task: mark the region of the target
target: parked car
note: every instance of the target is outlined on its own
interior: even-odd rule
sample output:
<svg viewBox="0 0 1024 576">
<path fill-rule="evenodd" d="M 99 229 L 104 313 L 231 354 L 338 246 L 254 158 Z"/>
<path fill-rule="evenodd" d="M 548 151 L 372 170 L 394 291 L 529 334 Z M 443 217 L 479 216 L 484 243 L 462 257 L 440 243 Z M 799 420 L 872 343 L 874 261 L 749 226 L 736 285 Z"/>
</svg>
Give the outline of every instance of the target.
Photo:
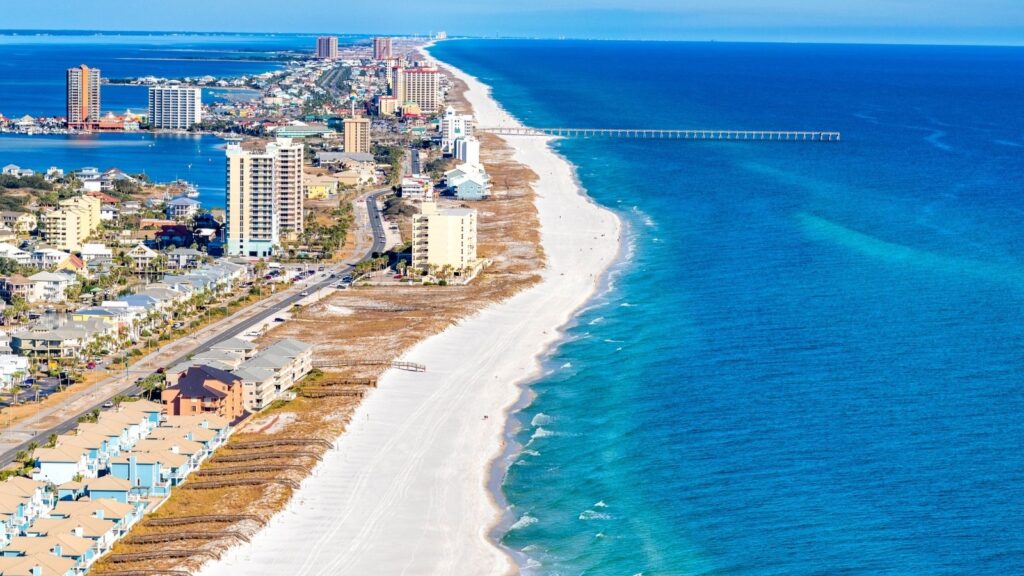
<svg viewBox="0 0 1024 576">
<path fill-rule="evenodd" d="M 112 401 L 108 400 L 102 404 L 102 408 L 109 409 L 114 407 L 114 403 Z"/>
</svg>

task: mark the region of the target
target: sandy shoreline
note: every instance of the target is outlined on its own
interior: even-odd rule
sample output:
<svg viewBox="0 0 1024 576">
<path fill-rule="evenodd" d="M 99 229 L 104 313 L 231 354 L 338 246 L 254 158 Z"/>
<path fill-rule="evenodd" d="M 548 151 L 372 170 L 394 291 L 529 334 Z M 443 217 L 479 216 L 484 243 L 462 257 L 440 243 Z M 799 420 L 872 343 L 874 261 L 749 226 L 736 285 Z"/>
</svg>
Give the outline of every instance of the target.
<svg viewBox="0 0 1024 576">
<path fill-rule="evenodd" d="M 198 573 L 203 576 L 282 574 L 302 575 L 355 574 L 502 574 L 516 570 L 509 556 L 494 543 L 490 534 L 502 514 L 491 489 L 495 460 L 503 455 L 508 412 L 522 398 L 522 385 L 540 374 L 540 357 L 563 336 L 560 330 L 595 293 L 604 273 L 617 257 L 622 229 L 616 216 L 581 193 L 572 166 L 548 147 L 546 138 L 518 137 L 507 140 L 517 161 L 529 166 L 539 177 L 534 185 L 541 229 L 541 240 L 548 262 L 541 282 L 419 343 L 401 359 L 427 364 L 427 373 L 389 371 L 357 411 L 351 425 L 285 508 L 247 544 L 234 548 Z M 473 77 L 451 69 L 470 88 L 465 94 L 481 125 L 496 126 L 516 123 L 489 95 L 489 90 Z"/>
</svg>

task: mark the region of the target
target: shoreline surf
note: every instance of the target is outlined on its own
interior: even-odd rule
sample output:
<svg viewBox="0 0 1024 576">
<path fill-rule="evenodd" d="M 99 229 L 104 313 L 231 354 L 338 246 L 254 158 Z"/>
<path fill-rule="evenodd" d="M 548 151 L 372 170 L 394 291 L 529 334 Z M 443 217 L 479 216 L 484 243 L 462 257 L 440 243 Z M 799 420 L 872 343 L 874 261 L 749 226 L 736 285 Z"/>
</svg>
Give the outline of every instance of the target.
<svg viewBox="0 0 1024 576">
<path fill-rule="evenodd" d="M 506 449 L 505 434 L 511 411 L 523 397 L 524 385 L 541 375 L 541 360 L 561 338 L 577 312 L 591 302 L 621 251 L 621 223 L 615 213 L 590 200 L 574 178 L 574 167 L 548 147 L 548 138 L 508 139 L 515 160 L 533 169 L 539 177 L 534 187 L 547 265 L 541 272 L 542 281 L 502 302 L 491 305 L 413 347 L 403 358 L 431 366 L 428 372 L 415 375 L 391 371 L 382 378 L 379 388 L 360 406 L 349 429 L 284 510 L 247 545 L 233 549 L 199 573 L 205 576 L 243 572 L 252 575 L 276 573 L 286 565 L 296 574 L 359 573 L 432 573 L 487 574 L 515 572 L 510 555 L 491 538 L 503 512 L 491 489 L 493 467 Z M 470 87 L 466 95 L 482 125 L 511 120 L 480 81 L 449 66 Z M 485 418 L 488 413 L 507 418 Z"/>
</svg>

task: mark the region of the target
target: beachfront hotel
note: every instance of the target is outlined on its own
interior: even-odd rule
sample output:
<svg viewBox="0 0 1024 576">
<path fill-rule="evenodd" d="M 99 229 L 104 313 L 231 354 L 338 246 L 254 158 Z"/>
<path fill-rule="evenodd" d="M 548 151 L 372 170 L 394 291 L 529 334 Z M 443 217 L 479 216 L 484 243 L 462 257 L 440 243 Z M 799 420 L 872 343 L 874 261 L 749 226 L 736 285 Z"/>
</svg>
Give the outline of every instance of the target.
<svg viewBox="0 0 1024 576">
<path fill-rule="evenodd" d="M 371 122 L 368 118 L 362 117 L 355 118 L 346 118 L 343 123 L 344 127 L 344 151 L 351 153 L 369 153 L 371 144 L 370 138 Z"/>
<path fill-rule="evenodd" d="M 439 208 L 435 203 L 427 201 L 422 204 L 420 214 L 413 216 L 412 266 L 427 271 L 448 267 L 455 271 L 460 271 L 474 266 L 477 262 L 477 210 L 467 208 Z"/>
<path fill-rule="evenodd" d="M 100 117 L 100 70 L 83 65 L 67 69 L 67 95 L 66 99 L 67 113 L 67 124 L 69 128 L 86 129 L 98 124 Z"/>
<path fill-rule="evenodd" d="M 148 89 L 148 115 L 150 127 L 154 129 L 171 130 L 188 130 L 193 126 L 200 123 L 202 119 L 201 88 L 195 87 L 167 85 L 169 86 L 153 86 Z"/>
<path fill-rule="evenodd" d="M 373 47 L 373 58 L 376 60 L 384 60 L 392 58 L 393 53 L 392 42 L 392 38 L 388 37 L 375 37 Z"/>
<path fill-rule="evenodd" d="M 442 98 L 440 91 L 440 71 L 435 68 L 406 68 L 397 65 L 391 72 L 392 95 L 395 96 L 400 106 L 404 107 L 408 103 L 414 104 L 425 113 L 430 114 L 437 110 L 440 106 Z"/>
<path fill-rule="evenodd" d="M 338 41 L 337 37 L 329 36 L 322 36 L 317 38 L 316 57 L 320 59 L 337 59 L 339 55 Z"/>
<path fill-rule="evenodd" d="M 446 108 L 441 120 L 441 149 L 444 154 L 453 154 L 455 151 L 455 144 L 457 139 L 462 138 L 470 138 L 473 134 L 473 124 L 474 120 L 472 115 L 464 114 L 459 114 L 450 106 Z"/>
<path fill-rule="evenodd" d="M 252 141 L 228 145 L 226 152 L 227 162 L 226 179 L 227 253 L 231 255 L 262 257 L 270 256 L 279 246 L 282 234 L 295 234 L 302 231 L 303 191 L 303 144 L 283 137 L 271 142 Z"/>
</svg>

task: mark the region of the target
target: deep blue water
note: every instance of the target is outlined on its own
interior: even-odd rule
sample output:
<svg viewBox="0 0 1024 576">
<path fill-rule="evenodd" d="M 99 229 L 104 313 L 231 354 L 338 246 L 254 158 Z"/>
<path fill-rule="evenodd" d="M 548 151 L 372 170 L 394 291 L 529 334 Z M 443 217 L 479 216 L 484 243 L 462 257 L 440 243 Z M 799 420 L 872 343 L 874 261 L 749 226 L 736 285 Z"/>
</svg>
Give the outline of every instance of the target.
<svg viewBox="0 0 1024 576">
<path fill-rule="evenodd" d="M 65 115 L 65 73 L 67 68 L 84 63 L 99 68 L 105 78 L 119 78 L 151 75 L 172 78 L 207 75 L 230 77 L 279 69 L 280 63 L 252 61 L 256 57 L 283 50 L 311 50 L 316 39 L 303 35 L 203 34 L 164 34 L 24 33 L 0 32 L 0 112 L 8 117 Z M 138 133 L 64 136 L 36 136 L 0 135 L 0 165 L 15 164 L 40 171 L 54 165 L 70 171 L 90 165 L 103 170 L 116 167 L 132 173 L 144 172 L 158 182 L 186 178 L 199 187 L 204 208 L 224 205 L 224 158 L 220 139 L 207 136 L 153 135 Z M 114 86 L 106 85 L 102 87 L 101 102 L 103 111 L 122 112 L 126 109 L 145 110 L 147 96 L 145 87 Z M 203 100 L 209 101 L 212 95 L 208 91 Z"/>
<path fill-rule="evenodd" d="M 272 36 L 244 34 L 233 35 L 141 34 L 120 35 L 83 33 L 70 35 L 46 33 L 34 34 L 0 32 L 0 112 L 8 117 L 33 116 L 63 116 L 66 112 L 66 68 L 84 64 L 100 69 L 104 79 L 149 76 L 173 78 L 208 75 L 232 77 L 282 68 L 280 63 L 253 60 L 273 52 L 292 49 L 310 49 L 316 43 L 313 38 L 297 35 Z M 102 89 L 101 104 L 103 112 L 122 113 L 125 109 L 144 110 L 147 105 L 147 93 L 144 87 L 104 85 Z M 212 97 L 208 91 L 204 98 Z"/>
<path fill-rule="evenodd" d="M 667 43 L 464 41 L 439 44 L 434 54 L 482 78 L 509 111 L 535 126 L 576 126 L 841 130 L 840 144 L 735 143 L 585 140 L 560 141 L 555 147 L 577 165 L 582 182 L 597 201 L 618 211 L 630 226 L 630 256 L 612 275 L 612 290 L 581 315 L 567 342 L 554 352 L 531 405 L 517 415 L 524 452 L 512 464 L 503 487 L 517 521 L 502 541 L 525 554 L 538 574 L 565 575 L 989 575 L 1024 574 L 1024 225 L 1024 117 L 1024 49 L 997 48 Z"/>
<path fill-rule="evenodd" d="M 102 170 L 118 168 L 130 174 L 145 173 L 155 182 L 169 182 L 180 178 L 189 181 L 198 187 L 203 208 L 223 207 L 225 200 L 225 164 L 224 141 L 215 136 L 188 134 L 152 134 L 147 132 L 80 135 L 0 135 L 0 167 L 11 163 L 41 172 L 54 165 L 69 171 L 91 166 Z"/>
</svg>

